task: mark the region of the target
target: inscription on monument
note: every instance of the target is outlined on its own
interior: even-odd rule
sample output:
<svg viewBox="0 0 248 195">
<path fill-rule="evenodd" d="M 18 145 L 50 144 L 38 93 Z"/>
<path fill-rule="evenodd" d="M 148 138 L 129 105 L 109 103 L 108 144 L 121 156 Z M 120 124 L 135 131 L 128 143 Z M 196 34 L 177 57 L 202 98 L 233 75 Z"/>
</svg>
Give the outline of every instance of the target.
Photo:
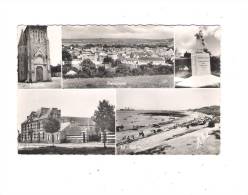
<svg viewBox="0 0 248 195">
<path fill-rule="evenodd" d="M 205 75 L 209 75 L 211 74 L 210 65 L 210 59 L 209 54 L 205 53 L 199 54 L 198 52 L 197 54 L 193 54 L 192 57 L 192 75 L 195 76 Z"/>
</svg>

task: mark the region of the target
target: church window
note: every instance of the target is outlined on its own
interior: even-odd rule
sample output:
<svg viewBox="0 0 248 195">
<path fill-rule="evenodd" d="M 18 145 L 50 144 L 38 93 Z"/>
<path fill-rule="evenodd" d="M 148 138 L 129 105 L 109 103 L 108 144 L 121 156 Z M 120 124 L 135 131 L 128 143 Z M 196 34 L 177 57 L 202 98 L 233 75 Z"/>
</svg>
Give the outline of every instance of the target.
<svg viewBox="0 0 248 195">
<path fill-rule="evenodd" d="M 38 34 L 36 29 L 35 34 L 35 38 L 37 41 L 38 37 Z"/>
<path fill-rule="evenodd" d="M 39 41 L 40 42 L 41 42 L 41 38 L 40 31 L 38 31 Z"/>
</svg>

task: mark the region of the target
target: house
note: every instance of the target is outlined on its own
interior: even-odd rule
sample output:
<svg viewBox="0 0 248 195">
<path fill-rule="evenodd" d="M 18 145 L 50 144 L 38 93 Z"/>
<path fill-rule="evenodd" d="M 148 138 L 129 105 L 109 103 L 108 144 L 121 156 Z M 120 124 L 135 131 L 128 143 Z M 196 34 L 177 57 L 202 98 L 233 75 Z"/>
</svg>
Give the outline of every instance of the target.
<svg viewBox="0 0 248 195">
<path fill-rule="evenodd" d="M 29 142 L 48 143 L 52 143 L 52 136 L 50 133 L 46 133 L 45 129 L 44 128 L 44 124 L 49 118 L 56 119 L 60 121 L 61 113 L 60 109 L 54 108 L 48 108 L 42 107 L 42 108 L 36 111 L 32 111 L 27 117 L 27 118 L 21 125 L 21 131 L 20 138 L 21 142 Z M 54 132 L 54 141 L 55 143 L 59 143 L 61 139 L 60 132 L 56 132 L 55 134 Z"/>
<path fill-rule="evenodd" d="M 77 75 L 77 71 L 76 73 L 74 70 L 70 70 L 64 75 L 68 76 L 72 76 Z"/>
<path fill-rule="evenodd" d="M 73 59 L 71 62 L 71 66 L 77 68 L 79 70 L 83 69 L 82 68 L 80 64 L 81 64 L 82 60 L 78 59 Z"/>
<path fill-rule="evenodd" d="M 146 65 L 150 63 L 153 65 L 166 65 L 165 60 L 163 58 L 159 57 L 140 57 L 138 60 L 138 64 L 141 65 Z"/>
</svg>

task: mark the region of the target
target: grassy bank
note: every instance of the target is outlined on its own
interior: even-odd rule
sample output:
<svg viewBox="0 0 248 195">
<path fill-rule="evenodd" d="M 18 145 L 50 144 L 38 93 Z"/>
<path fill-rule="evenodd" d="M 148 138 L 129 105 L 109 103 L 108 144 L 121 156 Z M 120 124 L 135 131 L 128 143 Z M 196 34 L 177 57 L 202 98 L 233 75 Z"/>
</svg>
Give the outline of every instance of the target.
<svg viewBox="0 0 248 195">
<path fill-rule="evenodd" d="M 173 87 L 174 84 L 173 75 L 147 75 L 143 76 L 128 76 L 124 77 L 102 78 L 79 78 L 67 79 L 63 79 L 63 87 L 66 88 L 120 88 L 118 87 L 125 88 L 130 88 L 128 87 L 137 88 L 151 88 L 155 87 L 160 88 L 169 88 Z"/>
</svg>

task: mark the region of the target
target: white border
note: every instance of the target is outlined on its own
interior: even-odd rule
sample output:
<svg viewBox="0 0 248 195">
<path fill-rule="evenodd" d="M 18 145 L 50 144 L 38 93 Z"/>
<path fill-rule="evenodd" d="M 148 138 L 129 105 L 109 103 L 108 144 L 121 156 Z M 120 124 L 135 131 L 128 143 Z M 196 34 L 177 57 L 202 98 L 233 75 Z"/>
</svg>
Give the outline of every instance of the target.
<svg viewBox="0 0 248 195">
<path fill-rule="evenodd" d="M 245 183 L 247 175 L 247 136 L 247 109 L 247 63 L 244 59 L 247 55 L 247 47 L 244 43 L 247 39 L 246 19 L 247 7 L 240 1 L 225 2 L 205 1 L 135 1 L 131 0 L 121 1 L 112 0 L 100 1 L 49 1 L 8 1 L 1 3 L 1 16 L 2 22 L 0 51 L 1 55 L 1 136 L 0 147 L 1 157 L 0 176 L 1 182 L 0 194 L 79 194 L 153 194 L 211 194 L 223 194 L 228 195 L 248 193 Z M 60 156 L 30 156 L 16 155 L 16 125 L 14 121 L 16 114 L 16 58 L 17 54 L 16 43 L 16 24 L 123 24 L 138 24 L 221 24 L 222 28 L 222 86 L 222 103 L 221 107 L 222 115 L 222 137 L 221 154 L 217 156 L 103 156 L 72 156 L 68 155 Z"/>
</svg>

